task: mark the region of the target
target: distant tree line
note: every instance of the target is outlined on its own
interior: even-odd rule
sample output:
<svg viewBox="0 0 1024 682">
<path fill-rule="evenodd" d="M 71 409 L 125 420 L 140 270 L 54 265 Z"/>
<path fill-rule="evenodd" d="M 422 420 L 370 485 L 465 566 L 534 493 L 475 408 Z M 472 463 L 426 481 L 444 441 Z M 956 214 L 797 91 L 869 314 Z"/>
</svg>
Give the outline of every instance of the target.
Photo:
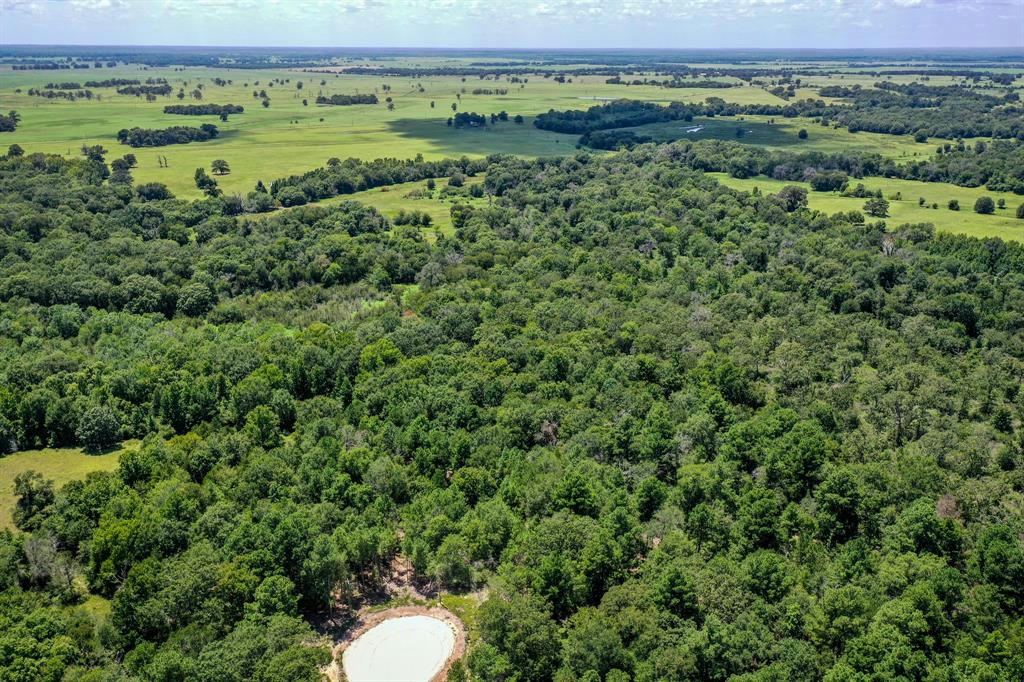
<svg viewBox="0 0 1024 682">
<path fill-rule="evenodd" d="M 27 90 L 27 95 L 40 97 L 48 99 L 65 99 L 71 101 L 79 99 L 91 99 L 95 96 L 92 91 L 87 89 L 41 89 L 31 88 Z"/>
<path fill-rule="evenodd" d="M 83 88 L 81 84 L 77 82 L 60 82 L 58 83 L 48 83 L 45 87 L 46 89 L 61 90 L 75 90 Z"/>
<path fill-rule="evenodd" d="M 163 129 L 144 129 L 140 128 L 122 129 L 117 134 L 118 141 L 132 147 L 148 147 L 163 146 L 175 144 L 185 144 L 197 141 L 205 141 L 216 138 L 219 134 L 216 126 L 212 124 L 203 124 L 199 127 L 175 126 Z"/>
<path fill-rule="evenodd" d="M 335 94 L 330 96 L 325 96 L 321 95 L 316 98 L 316 103 L 320 104 L 340 106 L 344 106 L 362 104 L 377 104 L 379 100 L 375 94 L 357 94 L 351 95 L 339 94 Z"/>
<path fill-rule="evenodd" d="M 722 89 L 734 87 L 738 84 L 724 81 L 706 80 L 684 80 L 681 76 L 677 75 L 673 78 L 661 80 L 646 78 L 629 80 L 617 75 L 611 78 L 606 79 L 605 84 L 611 84 L 632 85 L 636 86 L 649 85 L 671 88 L 690 88 L 713 89 Z"/>
<path fill-rule="evenodd" d="M 239 105 L 227 104 L 222 105 L 212 104 L 166 105 L 162 111 L 166 114 L 191 115 L 216 115 L 239 114 L 244 112 L 244 107 Z"/>
<path fill-rule="evenodd" d="M 99 81 L 85 81 L 85 87 L 117 87 L 133 85 L 139 85 L 141 81 L 134 79 L 129 79 L 118 78 Z"/>
<path fill-rule="evenodd" d="M 830 85 L 821 87 L 818 92 L 821 97 L 843 98 L 852 97 L 860 92 L 862 88 L 858 83 L 852 86 Z"/>
<path fill-rule="evenodd" d="M 153 95 L 157 96 L 170 95 L 172 91 L 171 85 L 162 84 L 160 85 L 133 85 L 117 89 L 118 94 L 139 96 L 146 95 Z"/>
</svg>

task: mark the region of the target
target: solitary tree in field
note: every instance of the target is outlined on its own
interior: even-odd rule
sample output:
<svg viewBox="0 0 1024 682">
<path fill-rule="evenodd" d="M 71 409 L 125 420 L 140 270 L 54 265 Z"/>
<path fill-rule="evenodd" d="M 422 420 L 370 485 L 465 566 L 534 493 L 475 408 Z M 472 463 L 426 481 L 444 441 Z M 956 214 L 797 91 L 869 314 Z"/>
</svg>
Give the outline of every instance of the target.
<svg viewBox="0 0 1024 682">
<path fill-rule="evenodd" d="M 217 159 L 212 161 L 211 165 L 211 169 L 214 174 L 221 175 L 230 173 L 229 165 L 227 161 L 222 159 Z"/>
<path fill-rule="evenodd" d="M 452 102 L 454 103 L 451 104 L 451 108 L 453 112 L 456 111 L 457 111 L 457 103 Z"/>
<path fill-rule="evenodd" d="M 806 129 L 801 129 L 798 134 L 798 138 L 801 139 L 807 139 L 808 135 L 808 133 Z"/>
<path fill-rule="evenodd" d="M 989 196 L 982 196 L 977 199 L 974 205 L 974 211 L 979 214 L 992 214 L 995 210 L 995 203 Z"/>
<path fill-rule="evenodd" d="M 1024 219 L 1024 204 L 1020 204 L 1022 205 L 1019 205 L 1016 211 L 1016 218 L 1019 219 Z"/>
<path fill-rule="evenodd" d="M 13 144 L 9 146 L 7 154 L 10 157 L 18 157 L 23 156 L 24 152 L 23 148 L 17 144 Z"/>
<path fill-rule="evenodd" d="M 959 211 L 960 207 L 957 199 L 950 199 L 947 205 L 949 210 L 955 211 Z"/>
<path fill-rule="evenodd" d="M 874 217 L 883 218 L 888 216 L 889 202 L 882 198 L 878 197 L 874 197 L 865 203 L 863 209 L 867 214 Z"/>
<path fill-rule="evenodd" d="M 262 101 L 262 106 L 265 108 L 269 108 L 270 104 L 270 102 L 269 98 L 264 98 Z"/>
</svg>

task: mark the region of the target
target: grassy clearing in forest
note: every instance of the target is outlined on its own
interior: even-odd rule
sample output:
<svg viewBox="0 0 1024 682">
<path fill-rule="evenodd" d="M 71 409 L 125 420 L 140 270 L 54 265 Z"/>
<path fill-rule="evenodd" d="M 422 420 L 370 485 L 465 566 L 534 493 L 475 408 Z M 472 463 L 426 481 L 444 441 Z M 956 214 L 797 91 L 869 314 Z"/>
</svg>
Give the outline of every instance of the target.
<svg viewBox="0 0 1024 682">
<path fill-rule="evenodd" d="M 1024 220 L 1015 218 L 1017 206 L 1024 203 L 1024 196 L 1003 192 L 993 192 L 986 189 L 961 187 L 947 183 L 938 183 L 876 177 L 868 177 L 861 179 L 851 179 L 852 184 L 862 183 L 870 190 L 880 189 L 890 205 L 889 217 L 884 220 L 892 227 L 906 223 L 933 223 L 938 230 L 978 237 L 993 237 L 1024 242 Z M 810 208 L 823 211 L 829 214 L 842 211 L 862 210 L 865 199 L 830 193 L 810 191 L 810 184 L 776 180 L 762 176 L 746 179 L 733 178 L 724 173 L 708 173 L 724 185 L 743 191 L 752 191 L 755 187 L 766 193 L 775 193 L 788 184 L 808 188 L 808 200 Z M 973 212 L 974 203 L 980 196 L 989 196 L 995 201 L 1005 199 L 1006 207 L 989 216 Z M 950 199 L 956 199 L 961 207 L 959 211 L 948 210 L 947 204 Z M 897 200 L 892 198 L 898 191 L 903 198 Z M 925 206 L 919 206 L 919 200 L 925 198 Z M 933 203 L 939 204 L 937 209 L 930 208 Z"/>
<path fill-rule="evenodd" d="M 119 448 L 102 454 L 94 455 L 87 454 L 80 448 L 48 448 L 36 450 L 27 450 L 0 457 L 0 529 L 14 529 L 13 518 L 13 508 L 16 502 L 14 491 L 14 478 L 24 471 L 33 470 L 41 474 L 44 478 L 53 480 L 56 488 L 72 480 L 83 479 L 89 473 L 96 471 L 110 471 L 116 468 L 121 454 L 127 449 L 136 449 L 139 445 L 139 441 L 127 441 Z"/>
<path fill-rule="evenodd" d="M 486 199 L 465 197 L 447 197 L 442 195 L 442 191 L 448 182 L 446 178 L 435 179 L 436 187 L 432 192 L 427 189 L 427 181 L 417 181 L 375 188 L 347 195 L 341 195 L 318 202 L 317 206 L 327 206 L 353 200 L 373 207 L 390 219 L 394 219 L 400 211 L 410 212 L 415 211 L 428 213 L 432 220 L 431 226 L 423 229 L 424 236 L 431 241 L 441 234 L 452 235 L 451 206 L 455 203 L 467 203 L 473 205 L 486 203 Z M 484 175 L 465 178 L 465 187 L 484 182 Z"/>
</svg>

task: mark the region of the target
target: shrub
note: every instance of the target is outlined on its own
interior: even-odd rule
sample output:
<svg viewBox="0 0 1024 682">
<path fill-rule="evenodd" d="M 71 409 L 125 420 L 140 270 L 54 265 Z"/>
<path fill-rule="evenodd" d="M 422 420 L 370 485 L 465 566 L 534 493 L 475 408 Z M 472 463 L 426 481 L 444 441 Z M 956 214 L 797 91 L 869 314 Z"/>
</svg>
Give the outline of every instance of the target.
<svg viewBox="0 0 1024 682">
<path fill-rule="evenodd" d="M 974 211 L 979 214 L 992 214 L 995 210 L 995 203 L 989 196 L 982 196 L 977 199 L 974 205 Z"/>
<path fill-rule="evenodd" d="M 289 207 L 307 204 L 308 199 L 303 191 L 297 187 L 289 186 L 281 189 L 278 193 L 276 198 L 280 202 L 282 206 Z"/>
</svg>

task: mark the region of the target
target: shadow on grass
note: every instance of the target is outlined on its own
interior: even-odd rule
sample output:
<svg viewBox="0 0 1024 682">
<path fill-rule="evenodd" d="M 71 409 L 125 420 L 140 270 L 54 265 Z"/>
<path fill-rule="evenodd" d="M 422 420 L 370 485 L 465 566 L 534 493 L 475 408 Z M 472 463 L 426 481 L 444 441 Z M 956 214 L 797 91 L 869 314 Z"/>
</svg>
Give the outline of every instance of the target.
<svg viewBox="0 0 1024 682">
<path fill-rule="evenodd" d="M 532 125 L 532 118 L 527 117 L 521 125 L 510 120 L 487 125 L 483 128 L 468 128 L 456 129 L 446 125 L 445 118 L 431 119 L 397 119 L 387 123 L 389 130 L 399 137 L 409 141 L 408 150 L 413 153 L 427 151 L 453 157 L 464 155 L 514 154 L 525 156 L 552 156 L 574 153 L 577 136 L 560 134 L 539 130 Z M 512 117 L 516 112 L 509 112 Z"/>
</svg>

